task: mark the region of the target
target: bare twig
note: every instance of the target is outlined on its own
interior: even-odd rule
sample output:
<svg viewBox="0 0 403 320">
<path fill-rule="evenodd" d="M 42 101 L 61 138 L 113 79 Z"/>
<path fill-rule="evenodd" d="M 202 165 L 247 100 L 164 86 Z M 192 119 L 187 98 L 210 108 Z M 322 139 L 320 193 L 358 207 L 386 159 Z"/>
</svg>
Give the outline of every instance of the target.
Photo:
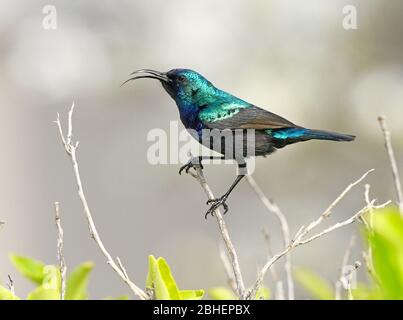
<svg viewBox="0 0 403 320">
<path fill-rule="evenodd" d="M 58 259 L 61 278 L 61 300 L 65 300 L 66 282 L 67 268 L 64 255 L 63 248 L 63 229 L 61 225 L 61 222 L 59 206 L 59 202 L 54 202 L 55 218 L 55 222 L 58 234 L 57 243 L 57 247 L 58 253 L 57 255 Z"/>
<path fill-rule="evenodd" d="M 383 133 L 385 141 L 385 146 L 388 153 L 389 158 L 393 176 L 396 192 L 398 205 L 399 205 L 400 212 L 403 216 L 403 199 L 402 188 L 398 169 L 391 140 L 391 135 L 386 123 L 385 117 L 379 115 L 378 120 Z"/>
<path fill-rule="evenodd" d="M 370 169 L 359 178 L 359 179 L 352 183 L 348 185 L 346 189 L 343 190 L 343 191 L 330 205 L 320 216 L 317 220 L 313 221 L 310 225 L 302 230 L 303 234 L 303 236 L 307 234 L 310 231 L 323 222 L 323 220 L 327 218 L 332 212 L 332 211 L 337 204 L 357 185 L 363 181 L 368 175 L 374 171 L 374 169 Z"/>
<path fill-rule="evenodd" d="M 119 267 L 122 271 L 125 277 L 128 278 L 129 278 L 128 274 L 119 257 L 116 257 L 117 262 Z"/>
<path fill-rule="evenodd" d="M 245 288 L 241 272 L 237 254 L 234 246 L 230 238 L 227 226 L 219 209 L 214 210 L 214 215 L 217 221 L 219 229 L 226 248 L 229 259 L 230 260 L 236 284 L 237 292 L 240 299 L 245 299 Z M 193 176 L 197 179 L 209 200 L 210 199 L 214 199 L 214 196 L 204 176 L 203 171 L 199 165 L 195 167 L 196 172 Z"/>
<path fill-rule="evenodd" d="M 302 239 L 302 233 L 296 236 L 289 246 L 288 246 L 282 251 L 276 254 L 270 259 L 266 263 L 260 272 L 256 281 L 254 285 L 247 295 L 247 298 L 250 299 L 255 296 L 257 291 L 260 287 L 267 272 L 274 263 L 281 258 L 287 254 L 293 249 L 301 245 L 303 245 L 342 227 L 350 224 L 356 221 L 358 217 L 368 211 L 368 207 L 366 206 L 350 218 L 342 222 L 338 223 L 331 227 L 307 239 Z M 382 208 L 391 203 L 389 201 L 379 206 L 376 206 L 376 208 Z"/>
<path fill-rule="evenodd" d="M 285 300 L 285 297 L 283 281 L 279 278 L 274 264 L 269 270 L 270 272 L 275 285 L 275 299 L 278 300 Z M 271 238 L 269 233 L 264 227 L 262 231 L 267 244 L 269 257 L 270 259 L 273 255 L 273 252 L 271 248 Z"/>
<path fill-rule="evenodd" d="M 247 298 L 250 299 L 255 296 L 257 291 L 260 287 L 267 272 L 274 263 L 282 257 L 289 253 L 293 249 L 297 247 L 308 243 L 316 239 L 340 228 L 356 221 L 364 213 L 369 209 L 368 205 L 366 206 L 351 217 L 328 228 L 308 238 L 305 237 L 310 231 L 321 223 L 325 218 L 329 216 L 334 207 L 346 194 L 349 191 L 366 177 L 373 170 L 369 170 L 359 179 L 355 182 L 349 185 L 329 208 L 322 213 L 319 218 L 311 223 L 306 227 L 302 226 L 298 231 L 296 235 L 289 245 L 282 251 L 276 254 L 270 259 L 266 263 L 261 270 L 255 283 L 251 290 L 247 293 Z M 372 200 L 371 205 L 376 208 L 384 207 L 390 203 L 389 201 L 379 206 L 373 206 L 374 200 Z"/>
<path fill-rule="evenodd" d="M 354 264 L 353 268 L 345 275 L 347 287 L 348 297 L 349 300 L 354 300 L 354 298 L 352 292 L 351 281 L 351 277 L 354 272 L 356 272 L 357 269 L 361 267 L 361 263 L 360 261 L 356 261 Z"/>
<path fill-rule="evenodd" d="M 335 294 L 336 300 L 340 300 L 341 298 L 341 290 L 343 286 L 345 275 L 344 273 L 348 264 L 350 260 L 352 250 L 355 244 L 356 239 L 356 235 L 352 235 L 349 242 L 348 246 L 343 256 L 342 264 L 341 265 L 339 278 L 337 282 L 336 283 L 336 287 Z"/>
<path fill-rule="evenodd" d="M 371 204 L 370 197 L 369 192 L 370 194 L 370 185 L 366 183 L 365 188 L 364 197 L 366 202 L 369 207 L 369 213 L 368 211 L 369 217 L 369 222 L 365 223 L 364 224 L 368 232 L 371 234 L 373 233 L 373 218 L 374 212 L 373 207 Z M 372 252 L 372 248 L 370 245 L 368 249 L 368 254 L 367 256 L 368 260 L 366 260 L 367 264 L 367 267 L 370 267 L 371 271 L 369 271 L 370 273 L 373 271 Z M 361 220 L 366 221 L 364 218 Z"/>
<path fill-rule="evenodd" d="M 15 296 L 15 293 L 14 282 L 11 276 L 9 275 L 8 274 L 8 279 L 9 281 L 8 286 L 10 291 L 13 296 Z"/>
<path fill-rule="evenodd" d="M 88 204 L 84 192 L 80 174 L 76 155 L 76 151 L 78 146 L 78 140 L 74 143 L 72 140 L 73 135 L 72 118 L 74 107 L 74 102 L 68 114 L 68 132 L 66 137 L 64 136 L 61 123 L 60 122 L 59 115 L 57 115 L 57 120 L 55 121 L 59 129 L 60 137 L 65 149 L 71 160 L 78 189 L 78 194 L 84 209 L 84 212 L 86 216 L 89 227 L 89 231 L 91 236 L 95 241 L 102 253 L 106 257 L 107 262 L 118 275 L 140 299 L 144 300 L 149 299 L 149 296 L 140 288 L 130 280 L 124 268 L 118 265 L 106 249 L 98 233 Z"/>
<path fill-rule="evenodd" d="M 367 184 L 363 187 L 365 187 L 364 196 L 364 198 L 367 204 L 370 205 L 370 186 L 371 185 Z M 370 207 L 369 210 L 369 226 L 372 230 L 373 224 L 373 215 L 374 211 L 372 207 Z"/>
<path fill-rule="evenodd" d="M 237 287 L 235 278 L 231 263 L 230 262 L 223 246 L 221 244 L 219 247 L 219 252 L 220 258 L 222 262 L 228 279 L 228 283 L 234 293 L 237 293 Z"/>
<path fill-rule="evenodd" d="M 271 244 L 271 237 L 267 229 L 263 227 L 262 232 L 264 237 L 266 241 L 267 245 L 268 256 L 271 257 L 273 256 L 273 252 Z M 280 280 L 275 267 L 274 265 L 270 270 L 270 272 L 274 281 L 276 282 Z"/>
<path fill-rule="evenodd" d="M 280 224 L 282 232 L 283 242 L 284 248 L 290 243 L 291 239 L 289 226 L 286 218 L 276 203 L 272 199 L 267 198 L 255 180 L 251 175 L 247 175 L 247 180 L 249 184 L 268 211 L 274 214 L 278 220 Z M 291 255 L 287 254 L 285 257 L 285 261 L 284 265 L 287 283 L 288 293 L 288 299 L 293 301 L 295 297 L 294 290 L 294 284 L 292 274 L 292 266 Z"/>
<path fill-rule="evenodd" d="M 347 248 L 343 257 L 342 263 L 342 267 L 341 269 L 343 269 L 343 267 L 347 266 L 350 260 L 352 252 L 352 250 L 355 244 L 356 238 L 355 234 L 354 236 L 353 234 L 352 236 L 349 243 Z M 344 272 L 341 270 L 341 277 L 343 276 L 342 272 Z"/>
<path fill-rule="evenodd" d="M 369 235 L 372 235 L 374 231 L 373 230 L 373 221 L 374 209 L 372 205 L 371 206 L 370 195 L 370 185 L 366 183 L 365 188 L 364 197 L 367 204 L 369 208 L 368 217 L 368 223 L 364 217 L 361 217 L 361 221 L 363 222 L 366 229 Z M 366 268 L 369 274 L 377 286 L 379 286 L 379 280 L 374 270 L 374 267 L 372 255 L 372 246 L 369 245 L 366 253 L 365 249 L 362 253 L 362 256 L 366 266 Z"/>
</svg>

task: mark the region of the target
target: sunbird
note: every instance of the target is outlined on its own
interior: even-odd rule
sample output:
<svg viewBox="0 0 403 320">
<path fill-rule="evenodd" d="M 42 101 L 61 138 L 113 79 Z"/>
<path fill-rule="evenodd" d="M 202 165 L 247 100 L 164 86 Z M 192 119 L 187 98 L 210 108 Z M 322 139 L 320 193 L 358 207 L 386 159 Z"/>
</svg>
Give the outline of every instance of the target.
<svg viewBox="0 0 403 320">
<path fill-rule="evenodd" d="M 244 154 L 250 143 L 253 147 L 253 156 L 266 156 L 287 145 L 299 142 L 311 140 L 353 141 L 356 136 L 327 131 L 310 129 L 299 126 L 282 117 L 254 105 L 216 87 L 202 75 L 193 70 L 177 68 L 166 72 L 160 72 L 148 69 L 143 69 L 132 72 L 132 77 L 123 83 L 133 80 L 148 78 L 159 80 L 166 91 L 177 104 L 181 121 L 185 127 L 198 142 L 223 155 L 219 157 L 209 156 L 192 157 L 189 162 L 180 168 L 179 173 L 186 171 L 197 165 L 202 166 L 202 160 L 209 159 L 232 159 L 237 162 L 239 170 L 236 178 L 227 191 L 220 197 L 206 202 L 211 205 L 204 217 L 213 215 L 216 209 L 223 205 L 225 214 L 228 210 L 227 199 L 235 187 L 247 173 L 245 158 L 252 154 Z M 209 137 L 205 139 L 206 134 L 211 131 L 222 133 L 218 141 L 214 141 Z M 248 131 L 254 133 L 249 136 Z"/>
</svg>

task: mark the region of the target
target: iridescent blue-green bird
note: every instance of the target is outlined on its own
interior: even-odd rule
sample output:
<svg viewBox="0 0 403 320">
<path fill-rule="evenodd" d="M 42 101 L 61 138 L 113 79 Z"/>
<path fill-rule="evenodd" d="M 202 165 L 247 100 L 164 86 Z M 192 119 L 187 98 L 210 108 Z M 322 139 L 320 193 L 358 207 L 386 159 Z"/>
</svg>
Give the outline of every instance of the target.
<svg viewBox="0 0 403 320">
<path fill-rule="evenodd" d="M 277 115 L 245 101 L 216 87 L 208 80 L 200 74 L 190 69 L 174 69 L 167 72 L 159 72 L 148 69 L 142 69 L 132 73 L 133 77 L 124 82 L 145 78 L 150 78 L 159 80 L 166 91 L 176 102 L 181 120 L 186 129 L 201 143 L 213 150 L 223 154 L 222 159 L 230 158 L 236 160 L 240 169 L 237 177 L 228 190 L 219 198 L 206 202 L 211 205 L 205 216 L 212 214 L 220 205 L 224 207 L 225 213 L 228 209 L 226 201 L 230 193 L 245 175 L 246 165 L 244 158 L 252 154 L 244 154 L 248 143 L 252 142 L 254 156 L 266 156 L 278 149 L 297 142 L 312 140 L 353 141 L 355 136 L 320 130 L 309 129 L 297 125 Z M 209 130 L 230 133 L 234 136 L 241 131 L 241 139 L 226 139 L 224 133 L 217 143 L 203 137 Z M 179 174 L 186 168 L 186 173 L 193 165 L 201 165 L 202 160 L 207 158 L 212 159 L 217 157 L 205 157 L 199 156 L 191 159 L 185 166 L 181 167 Z M 253 132 L 252 140 L 247 134 L 248 130 Z"/>
</svg>

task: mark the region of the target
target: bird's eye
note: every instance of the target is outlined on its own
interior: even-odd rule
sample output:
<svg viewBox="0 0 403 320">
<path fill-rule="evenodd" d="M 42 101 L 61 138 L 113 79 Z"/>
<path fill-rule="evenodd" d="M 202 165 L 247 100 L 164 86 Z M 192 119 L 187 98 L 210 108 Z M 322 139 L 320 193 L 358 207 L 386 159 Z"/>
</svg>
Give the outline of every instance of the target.
<svg viewBox="0 0 403 320">
<path fill-rule="evenodd" d="M 181 76 L 177 76 L 179 77 L 177 78 L 179 82 L 184 82 L 186 78 L 182 75 L 179 75 Z"/>
</svg>

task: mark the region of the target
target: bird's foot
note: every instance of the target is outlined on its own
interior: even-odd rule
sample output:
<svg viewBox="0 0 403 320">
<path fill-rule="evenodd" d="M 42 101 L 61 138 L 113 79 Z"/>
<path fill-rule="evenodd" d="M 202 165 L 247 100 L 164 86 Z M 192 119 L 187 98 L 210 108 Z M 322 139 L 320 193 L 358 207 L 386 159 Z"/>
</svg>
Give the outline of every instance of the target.
<svg viewBox="0 0 403 320">
<path fill-rule="evenodd" d="M 180 168 L 179 173 L 181 176 L 183 169 L 188 174 L 190 169 L 193 168 L 197 167 L 197 166 L 203 169 L 203 167 L 201 163 L 200 159 L 196 158 L 192 158 L 184 165 Z"/>
<path fill-rule="evenodd" d="M 211 206 L 205 215 L 205 219 L 207 219 L 207 217 L 210 213 L 213 217 L 214 215 L 215 210 L 216 210 L 221 206 L 223 206 L 224 210 L 223 214 L 226 214 L 228 210 L 228 205 L 226 204 L 227 196 L 228 195 L 223 195 L 222 197 L 215 199 L 211 199 L 207 201 L 207 204 L 211 204 Z"/>
</svg>

